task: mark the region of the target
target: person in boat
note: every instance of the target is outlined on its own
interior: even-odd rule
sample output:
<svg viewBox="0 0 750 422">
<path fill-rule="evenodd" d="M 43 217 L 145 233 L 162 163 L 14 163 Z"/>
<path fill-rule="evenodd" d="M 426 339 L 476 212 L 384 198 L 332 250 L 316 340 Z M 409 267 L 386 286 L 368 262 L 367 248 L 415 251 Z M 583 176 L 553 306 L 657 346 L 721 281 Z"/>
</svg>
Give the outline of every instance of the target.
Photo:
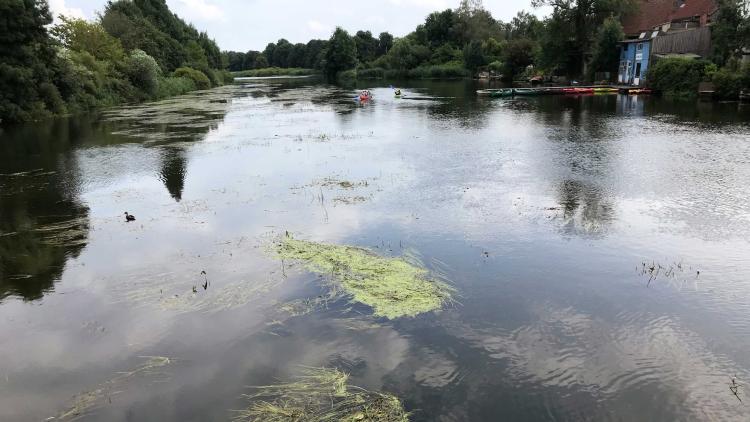
<svg viewBox="0 0 750 422">
<path fill-rule="evenodd" d="M 401 96 L 401 90 L 397 88 L 394 93 L 397 96 Z"/>
</svg>

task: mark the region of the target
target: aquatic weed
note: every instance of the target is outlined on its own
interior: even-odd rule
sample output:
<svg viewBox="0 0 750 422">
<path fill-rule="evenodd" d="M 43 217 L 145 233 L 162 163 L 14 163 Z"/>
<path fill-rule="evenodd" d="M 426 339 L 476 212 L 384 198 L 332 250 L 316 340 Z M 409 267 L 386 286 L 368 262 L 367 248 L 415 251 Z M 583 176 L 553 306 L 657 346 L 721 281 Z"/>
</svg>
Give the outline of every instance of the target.
<svg viewBox="0 0 750 422">
<path fill-rule="evenodd" d="M 409 416 L 398 397 L 385 393 L 372 392 L 359 387 L 348 385 L 349 375 L 337 369 L 323 368 L 303 368 L 302 373 L 291 382 L 274 385 L 255 387 L 257 393 L 244 396 L 253 401 L 249 407 L 236 413 L 234 421 L 251 421 L 284 422 L 301 421 L 312 422 L 357 421 L 406 422 Z"/>
<path fill-rule="evenodd" d="M 446 283 L 431 276 L 426 269 L 409 262 L 402 258 L 390 258 L 380 256 L 367 249 L 350 246 L 340 246 L 294 239 L 288 235 L 281 238 L 276 245 L 276 253 L 279 259 L 299 262 L 309 271 L 331 276 L 331 281 L 341 288 L 352 300 L 372 307 L 374 315 L 391 319 L 402 317 L 413 317 L 420 314 L 441 309 L 445 305 L 452 302 L 453 288 Z"/>
</svg>

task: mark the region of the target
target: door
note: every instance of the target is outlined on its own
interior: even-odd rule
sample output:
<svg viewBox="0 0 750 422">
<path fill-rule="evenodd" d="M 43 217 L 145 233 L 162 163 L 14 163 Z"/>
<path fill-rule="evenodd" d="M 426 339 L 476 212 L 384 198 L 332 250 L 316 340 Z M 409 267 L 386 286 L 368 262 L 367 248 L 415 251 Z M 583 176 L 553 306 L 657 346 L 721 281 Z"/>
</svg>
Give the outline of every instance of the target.
<svg viewBox="0 0 750 422">
<path fill-rule="evenodd" d="M 636 68 L 635 68 L 633 84 L 636 85 L 640 85 L 640 82 L 642 65 L 640 62 L 636 64 Z"/>
</svg>

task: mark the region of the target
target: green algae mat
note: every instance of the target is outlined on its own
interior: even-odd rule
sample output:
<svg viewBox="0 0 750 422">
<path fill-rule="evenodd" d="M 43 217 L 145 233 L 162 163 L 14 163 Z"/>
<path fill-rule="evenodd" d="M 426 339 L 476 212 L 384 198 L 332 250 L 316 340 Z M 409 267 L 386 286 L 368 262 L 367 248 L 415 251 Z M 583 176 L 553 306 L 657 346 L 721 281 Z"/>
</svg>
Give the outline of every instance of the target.
<svg viewBox="0 0 750 422">
<path fill-rule="evenodd" d="M 354 301 L 370 306 L 376 316 L 392 319 L 403 317 L 413 317 L 423 313 L 439 310 L 452 301 L 453 288 L 446 283 L 431 276 L 428 270 L 403 258 L 382 257 L 367 249 L 351 246 L 341 246 L 295 239 L 290 236 L 283 236 L 275 245 L 278 258 L 298 262 L 308 271 L 330 276 L 332 282 Z"/>
<path fill-rule="evenodd" d="M 370 391 L 348 384 L 349 375 L 334 368 L 304 368 L 301 374 L 291 382 L 267 386 L 255 387 L 257 393 L 245 396 L 254 402 L 246 409 L 236 412 L 234 421 L 292 422 L 354 422 L 358 421 L 387 422 L 408 422 L 409 414 L 405 411 L 401 402 L 397 397 L 390 394 Z"/>
</svg>

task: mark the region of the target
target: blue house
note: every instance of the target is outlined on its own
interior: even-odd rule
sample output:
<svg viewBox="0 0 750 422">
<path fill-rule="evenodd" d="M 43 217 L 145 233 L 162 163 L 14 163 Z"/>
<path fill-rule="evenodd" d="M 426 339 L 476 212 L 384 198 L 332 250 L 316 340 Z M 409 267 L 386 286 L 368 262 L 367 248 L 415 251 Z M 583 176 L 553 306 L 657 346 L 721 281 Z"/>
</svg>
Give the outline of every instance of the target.
<svg viewBox="0 0 750 422">
<path fill-rule="evenodd" d="M 621 42 L 620 57 L 620 64 L 618 74 L 618 82 L 622 84 L 634 85 L 635 86 L 644 85 L 651 55 L 651 38 L 647 38 L 644 33 L 640 39 L 626 40 Z M 654 34 L 658 34 L 657 30 Z"/>
</svg>

